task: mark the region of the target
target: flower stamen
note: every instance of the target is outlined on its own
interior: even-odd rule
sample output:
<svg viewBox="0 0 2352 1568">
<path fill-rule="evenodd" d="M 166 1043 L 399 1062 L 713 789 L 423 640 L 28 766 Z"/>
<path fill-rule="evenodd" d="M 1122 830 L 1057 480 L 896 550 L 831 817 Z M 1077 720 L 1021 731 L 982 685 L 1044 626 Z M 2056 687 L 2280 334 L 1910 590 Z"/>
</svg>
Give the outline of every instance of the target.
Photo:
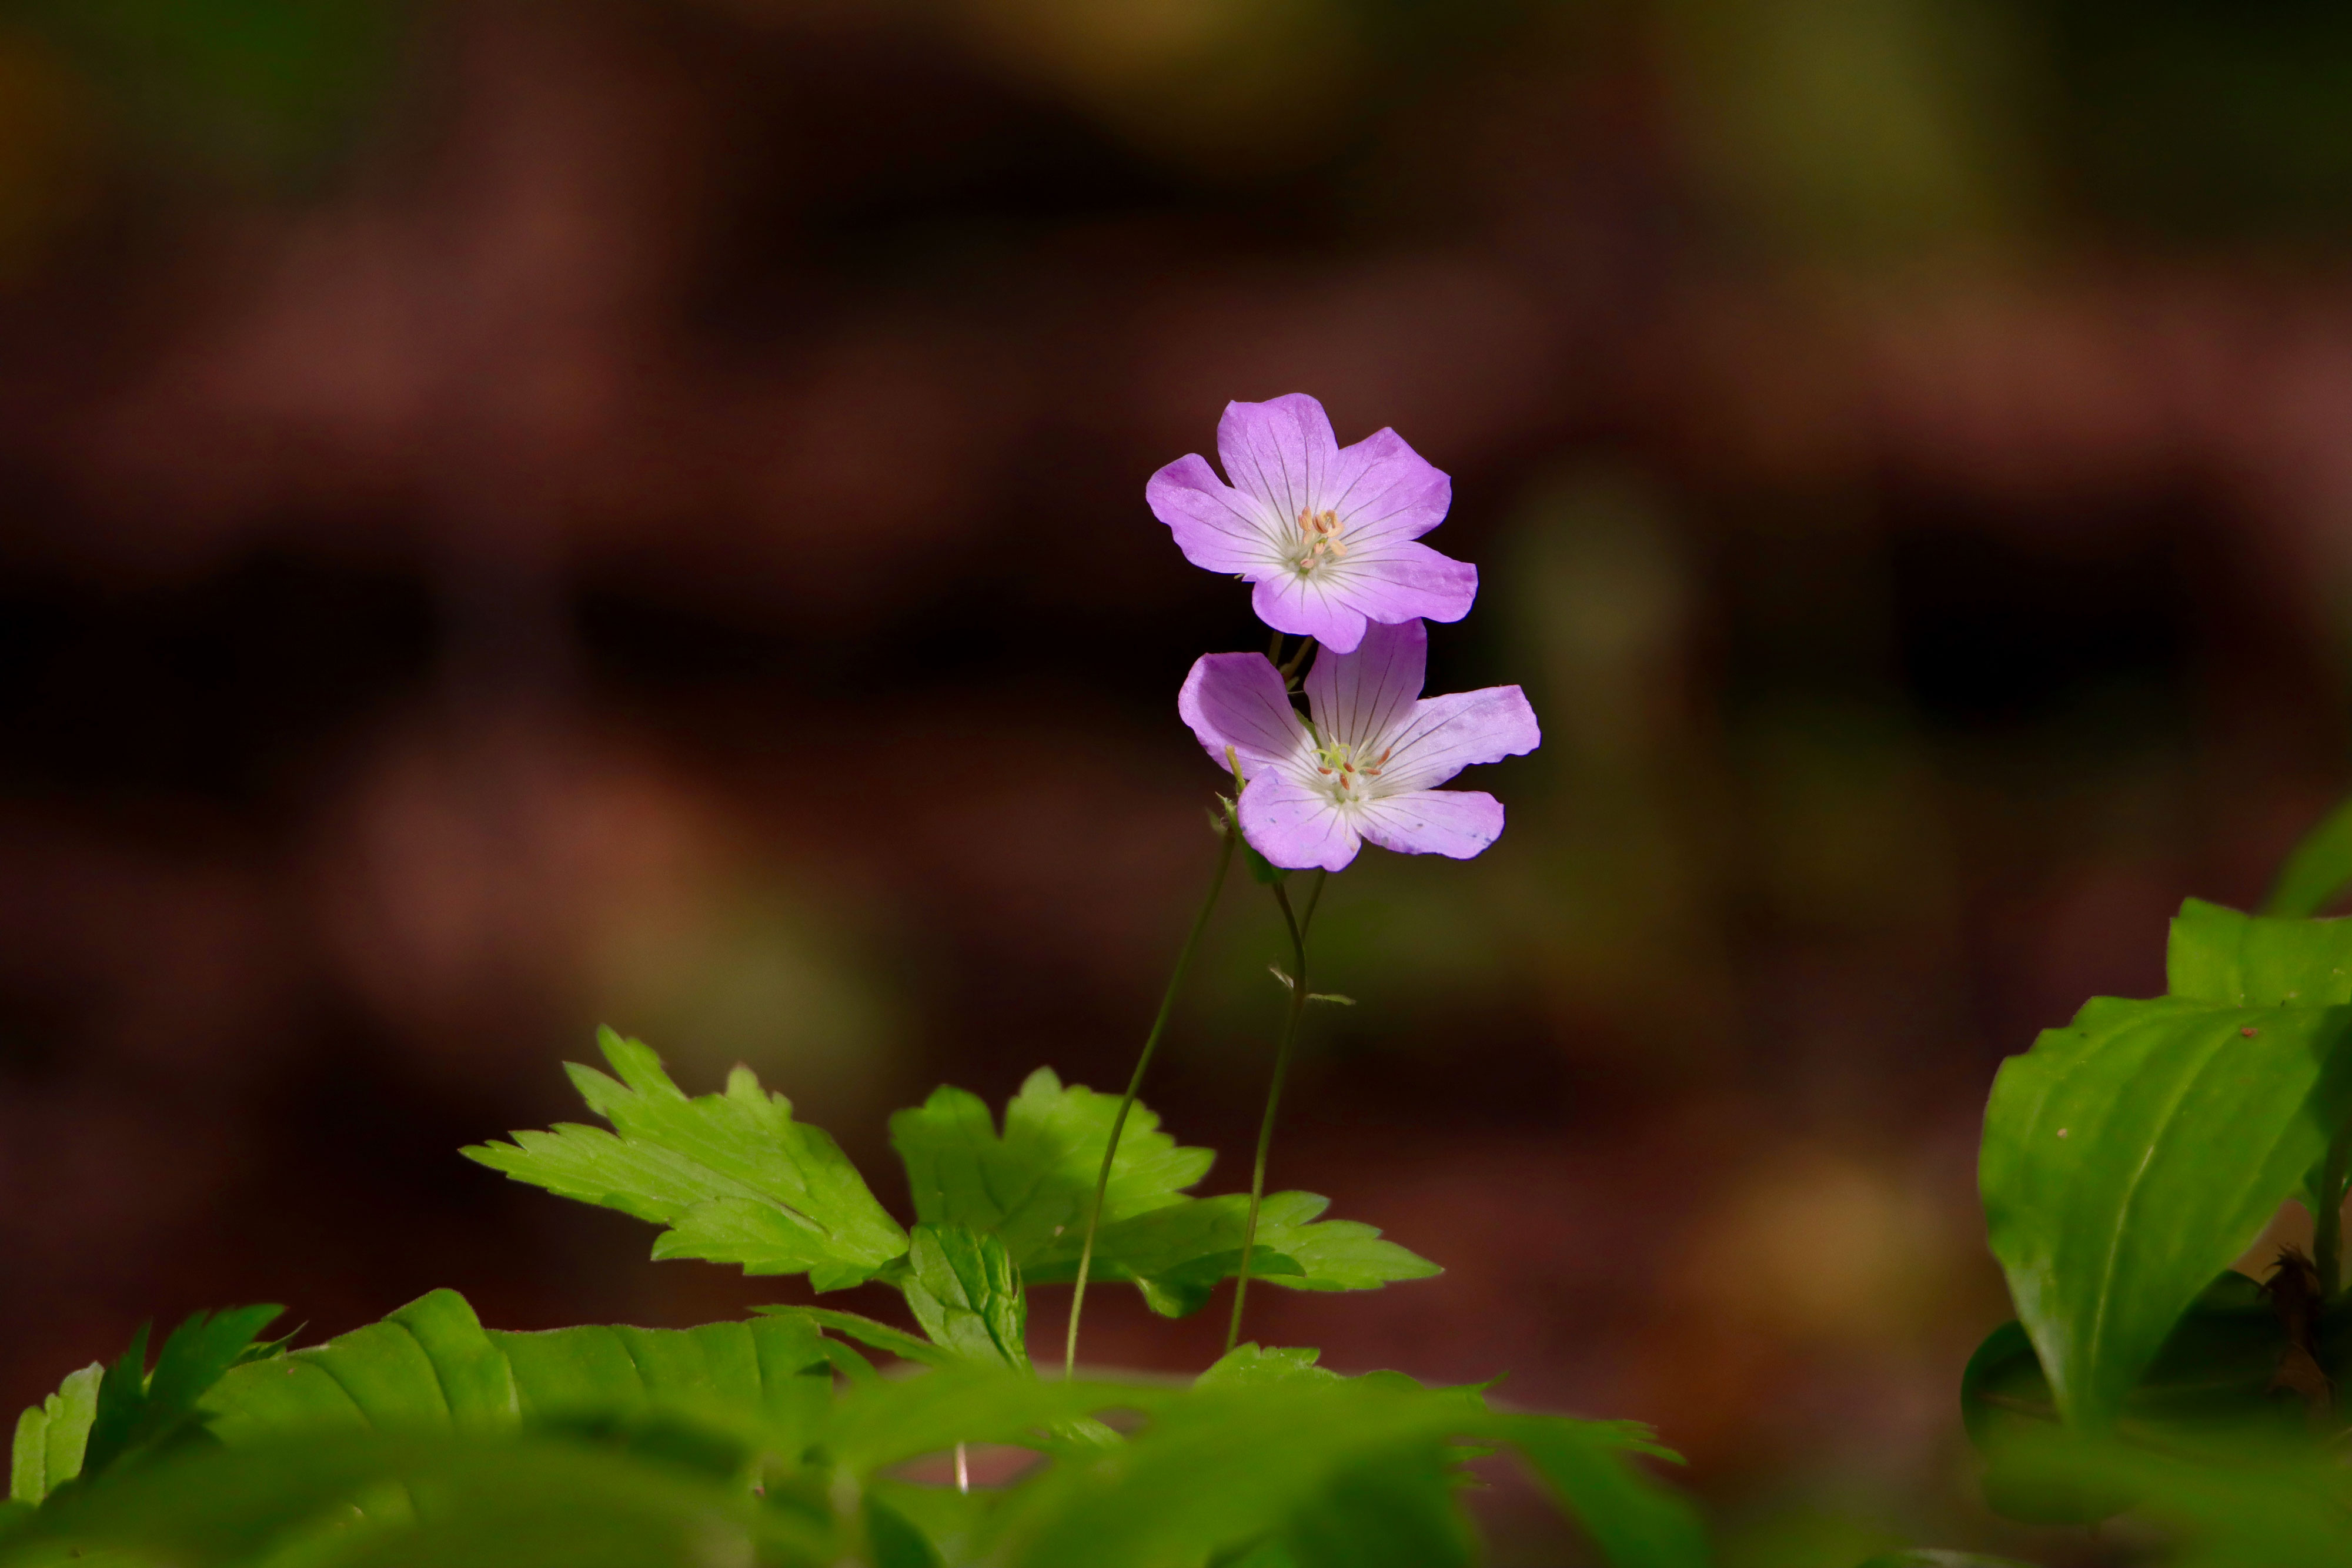
<svg viewBox="0 0 2352 1568">
<path fill-rule="evenodd" d="M 1340 537 L 1344 525 L 1334 510 L 1327 509 L 1318 512 L 1302 506 L 1296 519 L 1299 531 L 1299 554 L 1296 559 L 1297 568 L 1303 573 L 1312 570 L 1319 562 L 1345 558 L 1348 549 Z"/>
</svg>

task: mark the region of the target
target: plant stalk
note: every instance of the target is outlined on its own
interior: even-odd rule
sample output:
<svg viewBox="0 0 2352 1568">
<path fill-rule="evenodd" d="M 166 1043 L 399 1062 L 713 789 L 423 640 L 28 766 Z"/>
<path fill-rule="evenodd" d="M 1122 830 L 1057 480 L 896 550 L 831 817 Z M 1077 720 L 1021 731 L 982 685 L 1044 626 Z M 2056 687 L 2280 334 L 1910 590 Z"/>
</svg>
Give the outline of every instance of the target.
<svg viewBox="0 0 2352 1568">
<path fill-rule="evenodd" d="M 1207 893 L 1191 926 L 1112 1124 L 1089 1207 L 1066 1335 L 1065 1379 L 1074 1376 L 1083 1305 L 1108 1186 L 1122 1134 L 1206 925 L 1221 894 L 1240 834 L 1237 821 L 1229 809 L 1222 826 L 1220 848 Z"/>
<path fill-rule="evenodd" d="M 1301 1018 L 1308 998 L 1306 938 L 1328 873 L 1318 870 L 1302 916 L 1295 917 L 1282 883 L 1275 883 L 1272 888 L 1292 940 L 1294 961 L 1290 1003 L 1286 1011 L 1255 1151 L 1249 1205 L 1225 1350 L 1229 1353 L 1238 1344 L 1263 1198 L 1267 1163 L 1282 1092 L 1298 1033 Z"/>
</svg>

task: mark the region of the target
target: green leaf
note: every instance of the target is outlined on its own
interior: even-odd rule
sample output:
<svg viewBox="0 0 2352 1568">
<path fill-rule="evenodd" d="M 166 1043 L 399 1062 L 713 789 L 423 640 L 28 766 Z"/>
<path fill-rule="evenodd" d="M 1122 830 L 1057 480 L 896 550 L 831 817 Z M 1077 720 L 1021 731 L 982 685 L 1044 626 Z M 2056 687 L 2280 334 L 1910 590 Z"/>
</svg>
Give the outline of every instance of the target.
<svg viewBox="0 0 2352 1568">
<path fill-rule="evenodd" d="M 1693 1568 L 1705 1561 L 1703 1538 L 1685 1508 L 1625 1464 L 1626 1452 L 1644 1446 L 1634 1428 L 1495 1414 L 1466 1390 L 1431 1390 L 1352 1380 L 1287 1380 L 1211 1387 L 1158 1406 L 1142 1431 L 1087 1463 L 1059 1465 L 1008 1499 L 1002 1524 L 1005 1556 L 1025 1568 L 1122 1568 L 1247 1556 L 1255 1563 L 1458 1562 L 1466 1538 L 1448 1486 L 1460 1439 L 1515 1442 L 1578 1514 L 1618 1568 Z M 1422 1556 L 1398 1555 L 1349 1516 L 1368 1513 Z"/>
<path fill-rule="evenodd" d="M 2246 1248 L 2320 1156 L 2352 1105 L 2351 1009 L 2219 1007 L 2179 998 L 2137 1002 L 2101 998 L 2001 1069 L 1989 1104 L 1979 1174 L 1991 1245 L 2065 1418 L 2092 1431 L 2105 1427 L 2178 1320 L 2209 1281 Z"/>
<path fill-rule="evenodd" d="M 66 1376 L 58 1390 L 22 1413 L 16 1429 L 12 1457 L 10 1497 L 21 1502 L 38 1504 L 58 1485 L 79 1473 L 89 1434 L 95 1415 L 98 1391 L 105 1368 L 96 1362 Z"/>
<path fill-rule="evenodd" d="M 309 1432 L 240 1448 L 186 1449 L 160 1463 L 125 1468 L 58 1500 L 0 1552 L 0 1563 L 51 1562 L 96 1550 L 195 1568 L 238 1568 L 256 1562 L 332 1561 L 341 1568 L 699 1568 L 714 1562 L 760 1562 L 809 1568 L 837 1559 L 839 1548 L 821 1523 L 757 1503 L 742 1487 L 664 1458 L 561 1438 L 401 1437 Z M 370 1505 L 388 1493 L 419 1498 L 419 1508 L 396 1512 Z"/>
<path fill-rule="evenodd" d="M 898 1112 L 890 1120 L 890 1140 L 906 1164 L 918 1218 L 928 1224 L 962 1224 L 1000 1236 L 1014 1265 L 1027 1273 L 1041 1258 L 1066 1256 L 1074 1270 L 1085 1218 L 1119 1099 L 1077 1085 L 1064 1086 L 1050 1068 L 1032 1073 L 1005 1110 L 1001 1137 L 984 1102 L 964 1091 L 942 1085 L 921 1107 Z M 1215 1156 L 1210 1150 L 1181 1147 L 1160 1128 L 1158 1115 L 1139 1103 L 1131 1107 L 1104 1199 L 1104 1225 L 1184 1201 L 1181 1192 L 1205 1176 Z"/>
<path fill-rule="evenodd" d="M 1931 1549 L 1911 1549 L 1875 1555 L 1860 1564 L 1858 1568 L 2034 1568 L 2018 1560 L 1975 1553 Z"/>
<path fill-rule="evenodd" d="M 966 1358 L 953 1351 L 873 1319 L 840 1311 L 789 1305 L 764 1305 L 752 1308 L 755 1312 L 771 1316 L 804 1321 L 816 1327 L 828 1328 L 874 1348 L 919 1364 L 937 1367 L 964 1364 Z"/>
<path fill-rule="evenodd" d="M 135 1450 L 160 1448 L 181 1439 L 205 1423 L 197 1402 L 247 1352 L 259 1330 L 283 1312 L 279 1306 L 265 1304 L 191 1314 L 168 1338 L 151 1375 L 144 1365 L 148 1329 L 142 1324 L 121 1357 L 102 1375 L 79 1471 L 83 1478 L 99 1475 Z M 51 1490 L 68 1477 L 51 1476 Z"/>
<path fill-rule="evenodd" d="M 2352 800 L 2333 809 L 2290 852 L 2263 906 L 2263 914 L 2277 916 L 2306 916 L 2315 915 L 2352 882 Z"/>
<path fill-rule="evenodd" d="M 1154 1311 L 1176 1318 L 1198 1310 L 1220 1282 L 1238 1270 L 1247 1220 L 1247 1195 L 1234 1194 L 1179 1202 L 1104 1228 L 1097 1241 L 1096 1277 L 1135 1281 Z M 1251 1261 L 1252 1277 L 1294 1289 L 1329 1291 L 1370 1289 L 1388 1282 L 1433 1276 L 1443 1270 L 1397 1244 L 1381 1239 L 1378 1228 L 1354 1221 L 1318 1221 L 1329 1201 L 1316 1194 L 1294 1191 L 1267 1195 L 1261 1207 L 1259 1231 Z M 1053 1256 L 1026 1271 L 1031 1283 L 1056 1283 L 1075 1278 L 1075 1259 Z"/>
<path fill-rule="evenodd" d="M 1635 1465 L 1630 1456 L 1638 1453 L 1679 1463 L 1678 1457 L 1651 1442 L 1645 1429 L 1628 1423 L 1602 1423 L 1523 1415 L 1501 1418 L 1490 1432 L 1516 1447 L 1567 1511 L 1580 1521 L 1616 1568 L 1704 1568 L 1710 1557 L 1705 1527 L 1690 1503 Z"/>
<path fill-rule="evenodd" d="M 912 1234 L 908 1273 L 903 1288 L 910 1309 L 930 1340 L 975 1363 L 1029 1371 L 1031 1364 L 1025 1343 L 1026 1304 L 1020 1274 L 998 1235 L 977 1232 L 963 1224 L 919 1224 Z"/>
<path fill-rule="evenodd" d="M 2277 1006 L 2327 1007 L 2352 1002 L 2352 919 L 2316 920 L 2249 915 L 2197 899 L 2189 899 L 2171 924 L 2168 952 L 2168 983 L 2170 995 L 2233 1007 Z"/>
<path fill-rule="evenodd" d="M 957 1444 L 997 1443 L 1040 1448 L 1075 1450 L 1091 1456 L 1100 1446 L 1087 1437 L 1071 1441 L 1069 1428 L 1099 1410 L 1122 1408 L 1150 1409 L 1176 1396 L 1171 1390 L 1080 1381 L 1046 1381 L 1009 1370 L 968 1365 L 859 1385 L 836 1397 L 824 1442 L 834 1458 L 855 1476 L 950 1449 Z"/>
<path fill-rule="evenodd" d="M 1256 1385 L 1303 1381 L 1339 1381 L 1339 1375 L 1318 1365 L 1321 1352 L 1313 1347 L 1263 1347 L 1253 1342 L 1244 1342 L 1227 1353 L 1195 1379 L 1195 1389 Z"/>
<path fill-rule="evenodd" d="M 469 1157 L 522 1181 L 578 1200 L 614 1208 L 671 1228 L 655 1241 L 656 1258 L 688 1257 L 740 1265 L 750 1274 L 808 1273 L 819 1291 L 860 1283 L 906 1252 L 908 1236 L 882 1207 L 828 1134 L 792 1119 L 790 1101 L 763 1091 L 749 1068 L 735 1068 L 724 1093 L 689 1099 L 677 1089 L 647 1047 L 604 1029 L 599 1044 L 620 1080 L 586 1067 L 570 1066 L 572 1080 L 590 1107 L 613 1124 L 613 1133 L 572 1123 L 462 1151 Z"/>
<path fill-rule="evenodd" d="M 784 1320 L 712 1323 L 685 1330 L 591 1326 L 530 1333 L 485 1331 L 462 1296 L 444 1289 L 325 1344 L 234 1368 L 204 1401 L 216 1437 L 233 1447 L 263 1442 L 295 1429 L 508 1436 L 530 1420 L 566 1422 L 662 1410 L 760 1423 L 782 1433 L 814 1433 L 832 1393 L 827 1351 L 813 1324 Z"/>
</svg>

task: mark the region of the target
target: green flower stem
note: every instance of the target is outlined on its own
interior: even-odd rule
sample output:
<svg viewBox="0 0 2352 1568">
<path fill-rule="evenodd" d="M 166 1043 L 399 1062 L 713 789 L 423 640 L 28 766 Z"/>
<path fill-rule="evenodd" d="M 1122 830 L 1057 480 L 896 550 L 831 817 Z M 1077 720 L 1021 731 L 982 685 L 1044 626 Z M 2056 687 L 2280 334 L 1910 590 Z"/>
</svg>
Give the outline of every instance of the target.
<svg viewBox="0 0 2352 1568">
<path fill-rule="evenodd" d="M 1278 881 L 1271 886 L 1292 940 L 1294 961 L 1290 998 L 1265 1104 L 1255 1157 L 1249 1206 L 1226 1344 L 1228 1354 L 1238 1343 L 1262 1203 L 1267 1163 L 1281 1093 L 1296 1044 L 1301 1017 L 1308 997 L 1306 938 L 1328 873 L 1318 869 L 1302 916 L 1295 917 L 1283 884 Z"/>
<path fill-rule="evenodd" d="M 1067 1324 L 1065 1365 L 1066 1379 L 1074 1375 L 1084 1300 L 1107 1190 L 1122 1134 L 1202 936 L 1221 894 L 1240 835 L 1237 821 L 1229 805 L 1220 826 L 1220 847 L 1209 887 L 1184 943 L 1113 1122 L 1092 1197 Z"/>
</svg>

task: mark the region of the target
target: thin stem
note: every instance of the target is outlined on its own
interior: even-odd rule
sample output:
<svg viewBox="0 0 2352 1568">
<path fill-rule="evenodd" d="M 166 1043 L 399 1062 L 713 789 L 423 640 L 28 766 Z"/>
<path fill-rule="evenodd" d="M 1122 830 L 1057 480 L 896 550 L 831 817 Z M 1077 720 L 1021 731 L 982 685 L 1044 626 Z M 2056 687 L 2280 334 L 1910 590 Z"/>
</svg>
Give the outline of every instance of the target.
<svg viewBox="0 0 2352 1568">
<path fill-rule="evenodd" d="M 1310 636 L 1302 639 L 1301 643 L 1287 662 L 1279 663 L 1278 669 L 1287 687 L 1295 688 L 1297 683 L 1299 669 L 1317 644 L 1315 639 Z"/>
<path fill-rule="evenodd" d="M 1225 1350 L 1229 1353 L 1238 1344 L 1264 1193 L 1267 1163 L 1282 1092 L 1297 1036 L 1299 1024 L 1307 998 L 1307 936 L 1328 873 L 1318 870 L 1302 916 L 1295 918 L 1284 887 L 1278 881 L 1271 887 L 1291 937 L 1294 959 L 1290 1004 L 1286 1010 L 1255 1151 L 1249 1205 Z"/>
<path fill-rule="evenodd" d="M 1074 1376 L 1084 1300 L 1105 1199 L 1121 1135 L 1171 1015 L 1194 953 L 1221 894 L 1240 833 L 1229 808 L 1220 832 L 1220 847 L 1209 888 L 1191 927 L 1111 1125 L 1089 1208 L 1066 1335 L 1065 1378 Z"/>
</svg>

